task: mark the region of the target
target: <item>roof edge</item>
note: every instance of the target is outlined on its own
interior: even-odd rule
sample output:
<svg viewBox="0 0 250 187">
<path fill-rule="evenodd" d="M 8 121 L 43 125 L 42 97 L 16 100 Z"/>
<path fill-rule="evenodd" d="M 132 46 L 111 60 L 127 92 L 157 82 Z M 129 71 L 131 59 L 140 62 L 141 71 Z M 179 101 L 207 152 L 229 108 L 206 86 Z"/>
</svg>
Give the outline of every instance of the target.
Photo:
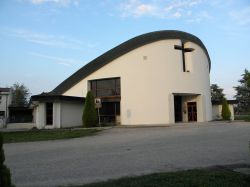
<svg viewBox="0 0 250 187">
<path fill-rule="evenodd" d="M 81 68 L 61 83 L 53 90 L 49 93 L 56 95 L 62 94 L 83 79 L 89 75 L 94 72 L 121 56 L 135 49 L 148 44 L 158 41 L 166 39 L 179 39 L 185 42 L 191 42 L 195 43 L 201 47 L 205 53 L 208 59 L 209 67 L 209 72 L 211 68 L 211 61 L 207 50 L 205 46 L 199 38 L 191 34 L 182 31 L 172 30 L 161 30 L 140 35 L 128 40 L 113 48 L 96 58 Z"/>
<path fill-rule="evenodd" d="M 230 104 L 238 104 L 238 101 L 236 100 L 227 100 L 227 103 Z M 214 101 L 213 99 L 212 104 L 213 105 L 222 105 L 222 101 Z"/>
<path fill-rule="evenodd" d="M 85 102 L 85 98 L 83 97 L 68 96 L 60 95 L 49 95 L 51 94 L 45 95 L 41 95 L 42 94 L 38 95 L 34 95 L 31 97 L 31 101 L 38 101 L 42 102 L 40 101 L 46 102 L 61 101 L 65 101 L 80 102 Z"/>
</svg>

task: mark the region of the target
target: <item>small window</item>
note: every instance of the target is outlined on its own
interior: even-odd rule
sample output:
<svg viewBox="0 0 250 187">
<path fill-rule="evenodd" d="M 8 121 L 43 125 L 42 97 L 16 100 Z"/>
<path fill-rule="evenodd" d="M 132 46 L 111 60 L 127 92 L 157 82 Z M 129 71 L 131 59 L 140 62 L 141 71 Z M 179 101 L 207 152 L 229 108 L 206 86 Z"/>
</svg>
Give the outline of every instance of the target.
<svg viewBox="0 0 250 187">
<path fill-rule="evenodd" d="M 53 123 L 53 103 L 46 103 L 46 125 L 52 125 Z"/>
<path fill-rule="evenodd" d="M 3 117 L 5 117 L 5 111 L 0 111 L 0 118 Z"/>
<path fill-rule="evenodd" d="M 2 101 L 2 96 L 0 96 L 0 104 Z"/>
</svg>

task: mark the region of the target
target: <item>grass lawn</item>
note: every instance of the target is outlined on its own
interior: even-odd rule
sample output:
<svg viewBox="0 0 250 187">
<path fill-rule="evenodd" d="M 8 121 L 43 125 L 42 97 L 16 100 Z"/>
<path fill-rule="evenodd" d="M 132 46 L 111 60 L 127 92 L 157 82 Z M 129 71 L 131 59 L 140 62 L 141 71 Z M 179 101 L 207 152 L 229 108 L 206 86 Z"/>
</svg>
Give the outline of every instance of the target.
<svg viewBox="0 0 250 187">
<path fill-rule="evenodd" d="M 11 143 L 22 142 L 41 141 L 48 140 L 65 139 L 81 137 L 88 136 L 96 134 L 96 133 L 101 130 L 93 129 L 82 129 L 78 130 L 64 129 L 58 129 L 54 130 L 31 130 L 27 131 L 11 132 L 2 132 L 4 143 Z"/>
<path fill-rule="evenodd" d="M 242 120 L 250 122 L 250 115 L 236 115 L 235 118 L 235 120 Z"/>
<path fill-rule="evenodd" d="M 250 187 L 250 176 L 231 171 L 225 170 L 215 170 L 202 169 L 200 170 L 193 170 L 183 171 L 168 173 L 159 173 L 147 175 L 136 177 L 131 177 L 123 178 L 115 180 L 110 180 L 106 182 L 95 183 L 86 185 L 78 186 L 74 187 Z"/>
</svg>

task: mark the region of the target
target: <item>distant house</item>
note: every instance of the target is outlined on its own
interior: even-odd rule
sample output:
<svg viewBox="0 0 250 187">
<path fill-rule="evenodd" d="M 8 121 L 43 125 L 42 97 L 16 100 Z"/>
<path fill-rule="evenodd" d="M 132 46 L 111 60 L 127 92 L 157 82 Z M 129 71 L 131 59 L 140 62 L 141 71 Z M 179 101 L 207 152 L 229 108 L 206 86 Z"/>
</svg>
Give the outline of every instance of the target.
<svg viewBox="0 0 250 187">
<path fill-rule="evenodd" d="M 9 118 L 8 123 L 29 123 L 33 122 L 33 109 L 27 106 L 18 106 L 20 107 L 13 106 L 9 106 Z"/>
<path fill-rule="evenodd" d="M 222 119 L 221 112 L 222 114 L 222 101 L 212 101 L 212 114 L 213 120 L 218 120 Z M 229 109 L 231 113 L 231 120 L 234 120 L 234 105 L 238 104 L 237 103 L 237 101 L 235 100 L 227 100 L 229 107 Z"/>
<path fill-rule="evenodd" d="M 8 107 L 10 106 L 11 102 L 11 89 L 9 88 L 1 88 L 0 86 L 0 128 L 4 127 L 8 122 L 9 118 L 9 111 Z"/>
</svg>

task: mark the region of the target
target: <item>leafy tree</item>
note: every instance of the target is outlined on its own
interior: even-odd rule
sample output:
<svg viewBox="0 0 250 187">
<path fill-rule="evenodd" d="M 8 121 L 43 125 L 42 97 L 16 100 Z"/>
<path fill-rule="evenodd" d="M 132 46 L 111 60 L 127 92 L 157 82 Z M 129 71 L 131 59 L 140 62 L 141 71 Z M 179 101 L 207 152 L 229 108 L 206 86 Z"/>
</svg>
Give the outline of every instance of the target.
<svg viewBox="0 0 250 187">
<path fill-rule="evenodd" d="M 224 98 L 223 97 L 222 106 L 222 118 L 225 120 L 230 120 L 231 118 L 231 112 L 230 112 L 228 104 L 226 99 Z"/>
<path fill-rule="evenodd" d="M 211 100 L 214 101 L 222 101 L 225 95 L 223 93 L 223 89 L 221 88 L 216 84 L 213 84 L 210 86 L 211 90 Z"/>
<path fill-rule="evenodd" d="M 0 135 L 0 186 L 3 187 L 10 187 L 15 186 L 11 184 L 11 176 L 9 168 L 8 168 L 4 165 L 5 157 L 3 147 L 3 138 L 1 132 Z"/>
<path fill-rule="evenodd" d="M 92 127 L 97 126 L 97 115 L 95 107 L 94 97 L 91 91 L 90 90 L 87 94 L 84 107 L 83 116 L 82 118 L 83 122 L 83 126 L 86 127 Z"/>
<path fill-rule="evenodd" d="M 250 112 L 250 72 L 246 69 L 245 69 L 243 74 L 242 75 L 242 79 L 239 80 L 240 85 L 235 87 L 236 93 L 235 97 L 238 102 L 238 104 L 237 108 L 239 112 Z"/>
<path fill-rule="evenodd" d="M 16 83 L 11 87 L 12 95 L 12 106 L 21 107 L 26 106 L 28 103 L 29 89 L 23 84 Z"/>
</svg>

